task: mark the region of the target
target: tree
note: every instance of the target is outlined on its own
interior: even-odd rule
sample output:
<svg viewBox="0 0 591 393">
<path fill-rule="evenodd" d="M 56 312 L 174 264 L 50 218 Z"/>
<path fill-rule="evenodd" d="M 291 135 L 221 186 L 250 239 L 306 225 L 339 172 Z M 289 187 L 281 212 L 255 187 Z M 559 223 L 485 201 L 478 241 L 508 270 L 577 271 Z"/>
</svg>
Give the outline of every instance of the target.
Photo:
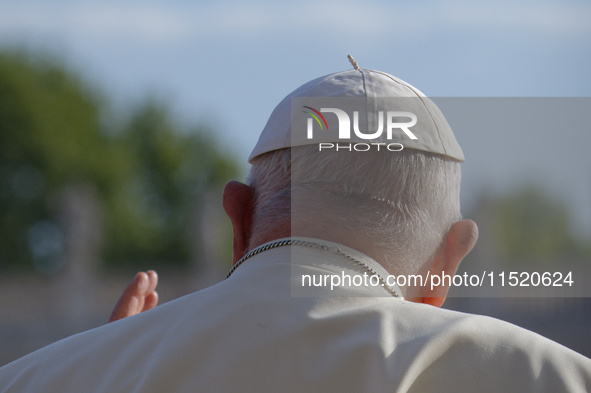
<svg viewBox="0 0 591 393">
<path fill-rule="evenodd" d="M 210 131 L 201 127 L 186 132 L 175 124 L 163 106 L 152 101 L 148 101 L 137 109 L 119 137 L 133 163 L 132 175 L 128 183 L 118 188 L 109 210 L 112 217 L 109 221 L 111 225 L 106 232 L 109 237 L 108 259 L 113 264 L 132 264 L 136 261 L 149 261 L 153 265 L 161 262 L 183 264 L 190 260 L 194 243 L 199 241 L 198 237 L 188 238 L 187 234 L 194 220 L 198 219 L 198 210 L 205 208 L 203 196 L 212 189 L 220 193 L 222 185 L 237 173 L 237 165 L 225 156 L 213 140 L 208 137 Z"/>
<path fill-rule="evenodd" d="M 535 187 L 526 187 L 493 201 L 494 232 L 501 256 L 508 260 L 552 261 L 567 257 L 581 257 L 585 252 L 586 245 L 574 236 L 572 223 L 566 206 L 559 201 L 554 199 Z"/>
<path fill-rule="evenodd" d="M 231 158 L 224 156 L 215 141 L 207 137 L 209 130 L 197 127 L 188 131 L 175 124 L 164 106 L 149 101 L 134 112 L 128 124 L 100 121 L 108 116 L 106 102 L 77 75 L 56 62 L 13 53 L 0 54 L 0 268 L 35 266 L 44 272 L 53 272 L 63 265 L 67 234 L 59 218 L 65 189 L 92 190 L 103 212 L 103 256 L 111 265 L 155 261 L 183 263 L 189 256 L 186 232 L 191 210 L 202 207 L 198 202 L 202 191 L 217 187 L 237 172 L 237 166 Z"/>
<path fill-rule="evenodd" d="M 100 132 L 98 117 L 99 106 L 97 97 L 83 88 L 79 78 L 53 63 L 31 59 L 21 54 L 2 54 L 0 58 L 0 233 L 2 244 L 0 251 L 0 260 L 3 266 L 12 266 L 36 262 L 41 264 L 59 257 L 63 247 L 60 231 L 55 222 L 55 213 L 51 208 L 60 186 L 81 181 L 90 181 L 101 189 L 106 189 L 114 173 L 113 168 L 102 165 L 102 157 L 110 155 L 110 144 Z"/>
</svg>

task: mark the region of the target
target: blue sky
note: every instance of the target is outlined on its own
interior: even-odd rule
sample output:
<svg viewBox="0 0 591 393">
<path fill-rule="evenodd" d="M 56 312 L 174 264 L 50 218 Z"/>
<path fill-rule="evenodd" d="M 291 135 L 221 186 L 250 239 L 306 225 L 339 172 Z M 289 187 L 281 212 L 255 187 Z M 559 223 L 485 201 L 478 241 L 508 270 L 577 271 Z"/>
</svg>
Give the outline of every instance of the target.
<svg viewBox="0 0 591 393">
<path fill-rule="evenodd" d="M 166 1 L 17 1 L 0 0 L 0 45 L 25 47 L 55 53 L 122 107 L 148 94 L 161 95 L 182 122 L 206 121 L 218 130 L 218 137 L 234 155 L 245 161 L 274 106 L 287 94 L 301 84 L 318 76 L 350 68 L 346 55 L 351 53 L 362 67 L 386 71 L 405 80 L 431 96 L 591 97 L 591 1 L 424 1 L 404 2 L 382 1 L 252 1 L 248 2 L 228 1 L 207 2 L 174 0 Z M 521 183 L 526 178 L 536 180 L 549 191 L 562 196 L 572 205 L 580 226 L 591 234 L 591 156 L 586 152 L 591 143 L 591 133 L 587 130 L 568 130 L 552 139 L 558 141 L 577 141 L 566 148 L 562 144 L 553 160 L 527 144 L 528 140 L 553 137 L 529 131 L 516 137 L 499 133 L 499 137 L 516 146 L 510 151 L 495 156 L 485 145 L 490 142 L 490 135 L 457 135 L 467 157 L 464 167 L 464 200 L 468 206 L 482 191 L 482 183 L 495 193 Z"/>
</svg>

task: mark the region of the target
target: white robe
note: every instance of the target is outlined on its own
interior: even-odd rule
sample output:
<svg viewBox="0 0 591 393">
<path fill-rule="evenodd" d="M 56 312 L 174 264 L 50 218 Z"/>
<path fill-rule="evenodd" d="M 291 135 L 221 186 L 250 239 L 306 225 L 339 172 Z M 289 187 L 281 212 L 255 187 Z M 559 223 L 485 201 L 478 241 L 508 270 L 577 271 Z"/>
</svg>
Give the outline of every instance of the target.
<svg viewBox="0 0 591 393">
<path fill-rule="evenodd" d="M 382 288 L 345 288 L 336 293 L 327 288 L 318 289 L 321 293 L 313 297 L 301 292 L 301 274 L 362 274 L 363 269 L 331 251 L 298 246 L 286 246 L 265 251 L 247 260 L 226 281 L 142 313 L 62 340 L 0 368 L 0 392 L 109 392 L 338 392 L 584 392 L 591 389 L 591 360 L 536 334 L 496 319 L 459 313 L 394 298 Z M 386 272 L 375 261 L 343 246 L 338 246 L 382 274 Z"/>
</svg>

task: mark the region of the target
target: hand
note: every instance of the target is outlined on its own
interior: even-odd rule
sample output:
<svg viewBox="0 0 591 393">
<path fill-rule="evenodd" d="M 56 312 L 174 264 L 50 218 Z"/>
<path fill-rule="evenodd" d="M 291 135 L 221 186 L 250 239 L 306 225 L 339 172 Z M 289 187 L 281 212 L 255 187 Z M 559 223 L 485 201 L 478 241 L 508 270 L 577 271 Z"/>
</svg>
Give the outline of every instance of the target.
<svg viewBox="0 0 591 393">
<path fill-rule="evenodd" d="M 114 308 L 109 320 L 111 322 L 127 317 L 132 316 L 156 307 L 158 300 L 158 295 L 155 289 L 158 282 L 158 277 L 155 271 L 151 270 L 147 272 L 138 272 L 133 280 L 125 289 Z"/>
</svg>

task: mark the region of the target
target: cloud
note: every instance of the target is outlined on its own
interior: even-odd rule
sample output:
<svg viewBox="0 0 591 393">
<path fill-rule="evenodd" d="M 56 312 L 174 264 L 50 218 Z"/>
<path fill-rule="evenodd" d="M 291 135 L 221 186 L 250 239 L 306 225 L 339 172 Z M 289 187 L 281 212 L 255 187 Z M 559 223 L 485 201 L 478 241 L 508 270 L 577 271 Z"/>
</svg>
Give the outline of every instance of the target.
<svg viewBox="0 0 591 393">
<path fill-rule="evenodd" d="M 443 3 L 439 2 L 392 4 L 388 2 L 314 1 L 307 0 L 295 3 L 263 2 L 218 2 L 210 6 L 183 2 L 158 3 L 133 1 L 124 3 L 105 1 L 99 3 L 79 2 L 42 2 L 20 1 L 2 5 L 0 15 L 0 32 L 16 34 L 43 33 L 90 36 L 95 38 L 112 40 L 139 39 L 155 43 L 167 43 L 200 37 L 238 40 L 251 38 L 280 37 L 284 35 L 307 37 L 325 37 L 338 36 L 343 38 L 376 39 L 416 37 L 440 32 L 461 31 L 526 31 L 538 33 L 578 36 L 591 33 L 591 26 L 588 22 L 591 12 L 591 4 L 560 2 L 551 3 L 527 2 L 475 2 L 464 0 Z"/>
<path fill-rule="evenodd" d="M 588 22 L 591 15 L 591 4 L 580 2 L 507 2 L 501 1 L 488 3 L 466 2 L 456 2 L 454 7 L 450 9 L 441 8 L 441 18 L 464 28 L 473 29 L 492 29 L 497 31 L 510 30 L 517 30 L 529 31 L 533 33 L 545 33 L 567 35 L 581 35 L 591 33 L 591 26 Z"/>
<path fill-rule="evenodd" d="M 110 3 L 88 4 L 82 3 L 60 4 L 20 2 L 5 6 L 0 15 L 0 30 L 18 34 L 34 34 L 45 33 L 71 35 L 80 35 L 110 39 L 125 39 L 125 38 L 169 41 L 182 38 L 191 32 L 190 27 L 185 22 L 182 13 L 174 9 L 160 6 L 133 4 L 114 4 Z"/>
</svg>

